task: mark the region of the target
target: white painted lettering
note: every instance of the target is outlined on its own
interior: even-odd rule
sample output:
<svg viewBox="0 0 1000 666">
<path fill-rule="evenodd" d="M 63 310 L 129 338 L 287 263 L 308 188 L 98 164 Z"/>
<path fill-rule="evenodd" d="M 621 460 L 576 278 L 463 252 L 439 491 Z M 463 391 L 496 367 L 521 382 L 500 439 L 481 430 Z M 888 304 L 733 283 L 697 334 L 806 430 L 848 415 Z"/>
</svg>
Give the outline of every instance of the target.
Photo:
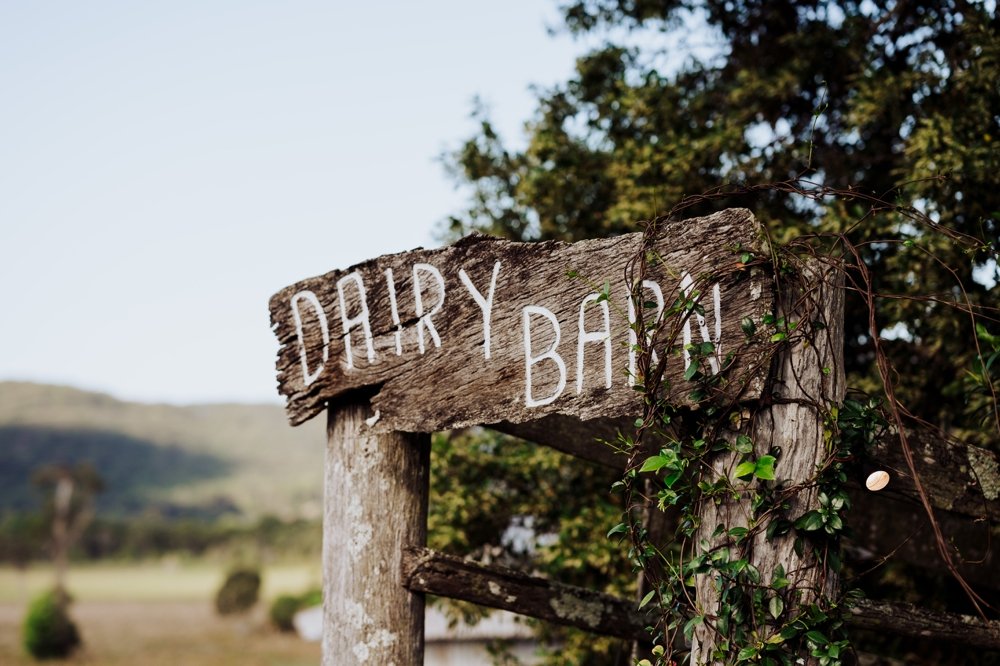
<svg viewBox="0 0 1000 666">
<path fill-rule="evenodd" d="M 600 295 L 595 292 L 585 297 L 580 305 L 578 322 L 577 375 L 576 389 L 578 394 L 582 392 L 584 377 L 584 367 L 585 343 L 596 342 L 604 344 L 605 367 L 605 388 L 610 388 L 612 383 L 612 356 L 609 307 L 606 299 L 598 301 Z M 589 303 L 597 303 L 602 310 L 603 322 L 603 330 L 586 332 L 585 313 Z"/>
<path fill-rule="evenodd" d="M 439 270 L 430 264 L 418 263 L 413 265 L 413 283 L 416 314 L 418 319 L 416 324 L 419 350 L 422 355 L 425 351 L 424 328 L 428 331 L 437 349 L 441 347 L 441 340 L 431 318 L 440 311 L 443 305 L 445 297 L 445 287 L 443 278 Z M 434 277 L 437 282 L 440 298 L 431 310 L 425 314 L 424 309 L 420 276 L 421 271 Z"/>
<path fill-rule="evenodd" d="M 300 358 L 304 385 L 309 386 L 317 379 L 323 371 L 328 360 L 330 336 L 326 315 L 317 297 L 312 291 L 305 290 L 298 292 L 292 296 L 290 303 L 299 345 Z M 312 307 L 315 312 L 319 322 L 323 341 L 322 363 L 310 374 L 305 344 L 302 317 L 298 302 L 303 300 L 307 301 Z"/>
<path fill-rule="evenodd" d="M 397 357 L 402 355 L 402 328 L 397 301 L 393 273 L 392 268 L 386 268 L 385 273 L 390 304 L 390 311 L 392 322 L 396 326 L 395 339 L 395 348 Z"/>
<path fill-rule="evenodd" d="M 497 261 L 494 265 L 488 293 L 485 299 L 475 287 L 464 269 L 459 269 L 459 277 L 469 292 L 473 299 L 481 309 L 483 318 L 484 354 L 485 359 L 491 359 L 491 315 L 493 300 L 497 279 L 502 262 Z"/>
<path fill-rule="evenodd" d="M 629 353 L 628 380 L 629 386 L 635 386 L 637 382 L 637 355 L 638 337 L 635 327 L 637 316 L 635 303 L 630 293 L 627 299 L 628 305 L 629 337 Z M 651 280 L 642 280 L 642 290 L 638 296 L 640 307 L 644 307 L 646 290 L 652 291 L 655 299 L 656 307 L 656 314 L 653 322 L 649 322 L 644 315 L 644 325 L 654 324 L 654 328 L 647 328 L 646 335 L 646 344 L 651 343 L 656 330 L 655 326 L 659 325 L 665 306 L 664 296 L 660 287 L 657 283 Z M 652 350 L 651 361 L 654 366 L 659 362 L 658 354 Z"/>
<path fill-rule="evenodd" d="M 361 324 L 367 349 L 367 358 L 369 363 L 374 363 L 375 356 L 364 283 L 361 275 L 356 271 L 343 277 L 337 281 L 337 286 L 343 335 L 347 360 L 347 367 L 352 370 L 354 366 L 351 339 L 351 329 L 356 325 Z M 345 294 L 345 285 L 349 282 L 353 282 L 356 287 L 360 304 L 360 311 L 357 316 L 352 318 L 348 315 Z"/>
<path fill-rule="evenodd" d="M 561 339 L 561 330 L 556 316 L 549 310 L 543 307 L 530 305 L 523 308 L 523 328 L 525 355 L 525 403 L 528 408 L 543 406 L 554 402 L 561 394 L 565 388 L 567 380 L 567 373 L 564 361 L 556 351 Z M 545 398 L 535 399 L 533 395 L 532 378 L 532 369 L 535 364 L 546 359 L 552 360 L 557 366 L 559 373 L 559 380 L 555 391 Z M 534 356 L 531 341 L 531 315 L 541 315 L 549 321 L 554 331 L 554 339 L 549 348 L 538 356 Z"/>
<path fill-rule="evenodd" d="M 714 338 L 709 330 L 704 315 L 693 313 L 697 320 L 703 342 L 712 342 L 714 346 L 714 354 L 708 358 L 712 374 L 720 373 L 721 343 L 721 287 L 717 283 L 713 287 L 713 308 L 715 320 L 714 324 Z M 685 348 L 683 354 L 685 369 L 689 366 L 691 362 L 690 352 L 686 347 L 692 343 L 691 316 L 686 319 L 683 331 L 683 344 Z M 690 274 L 685 272 L 682 277 L 680 287 L 685 298 L 690 298 L 694 288 L 694 281 Z"/>
</svg>

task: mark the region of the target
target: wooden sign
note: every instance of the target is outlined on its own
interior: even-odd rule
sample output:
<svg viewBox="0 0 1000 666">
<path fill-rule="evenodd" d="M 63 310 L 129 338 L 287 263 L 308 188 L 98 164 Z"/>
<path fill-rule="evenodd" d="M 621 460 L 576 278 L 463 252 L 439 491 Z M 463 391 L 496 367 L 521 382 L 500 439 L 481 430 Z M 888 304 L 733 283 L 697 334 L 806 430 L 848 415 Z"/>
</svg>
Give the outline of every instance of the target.
<svg viewBox="0 0 1000 666">
<path fill-rule="evenodd" d="M 746 265 L 747 257 L 766 253 L 763 231 L 749 210 L 731 209 L 707 217 L 685 220 L 661 220 L 644 250 L 642 233 L 582 242 L 515 243 L 474 235 L 446 248 L 389 255 L 294 284 L 275 294 L 270 301 L 271 322 L 280 344 L 277 365 L 280 392 L 286 397 L 289 419 L 296 426 L 323 410 L 328 402 L 355 390 L 369 390 L 375 415 L 368 424 L 378 431 L 426 432 L 473 425 L 530 422 L 555 413 L 585 419 L 629 416 L 636 411 L 636 310 L 641 307 L 646 323 L 668 315 L 677 304 L 698 304 L 672 313 L 672 348 L 660 339 L 653 347 L 665 359 L 670 399 L 682 403 L 694 387 L 684 376 L 693 359 L 704 375 L 723 374 L 719 384 L 731 395 L 754 399 L 762 389 L 767 338 L 765 316 L 773 312 L 774 300 L 771 275 Z M 631 262 L 645 253 L 647 274 L 627 276 Z M 628 284 L 641 280 L 642 288 L 633 299 Z"/>
</svg>

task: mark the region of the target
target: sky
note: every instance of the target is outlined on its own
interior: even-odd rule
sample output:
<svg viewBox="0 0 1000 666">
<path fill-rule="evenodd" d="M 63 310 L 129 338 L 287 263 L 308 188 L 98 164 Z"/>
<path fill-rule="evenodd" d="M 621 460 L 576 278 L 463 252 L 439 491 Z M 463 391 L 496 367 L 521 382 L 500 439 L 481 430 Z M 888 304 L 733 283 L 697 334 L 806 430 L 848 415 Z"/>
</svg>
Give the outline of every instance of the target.
<svg viewBox="0 0 1000 666">
<path fill-rule="evenodd" d="M 274 371 L 277 344 L 269 328 L 268 297 L 290 283 L 387 253 L 437 246 L 437 225 L 465 201 L 438 159 L 474 132 L 473 99 L 482 97 L 502 135 L 516 143 L 534 108 L 530 85 L 550 85 L 571 75 L 575 57 L 587 47 L 564 34 L 551 36 L 546 28 L 559 25 L 556 3 L 531 0 L 484 3 L 438 0 L 419 2 L 226 1 L 116 2 L 0 2 L 0 352 L 0 379 L 67 384 L 144 402 L 279 402 Z"/>
</svg>

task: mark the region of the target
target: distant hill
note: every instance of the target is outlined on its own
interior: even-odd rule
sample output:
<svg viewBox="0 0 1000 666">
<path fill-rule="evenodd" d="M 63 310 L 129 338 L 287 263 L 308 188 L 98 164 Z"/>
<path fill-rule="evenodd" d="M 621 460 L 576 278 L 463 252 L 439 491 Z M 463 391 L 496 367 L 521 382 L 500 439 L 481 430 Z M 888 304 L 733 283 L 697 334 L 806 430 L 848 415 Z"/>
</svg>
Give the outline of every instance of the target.
<svg viewBox="0 0 1000 666">
<path fill-rule="evenodd" d="M 268 513 L 286 518 L 318 516 L 321 509 L 325 437 L 322 417 L 297 428 L 289 427 L 280 405 L 220 404 L 181 406 L 127 402 L 102 394 L 67 387 L 19 382 L 0 382 L 0 512 L 30 510 L 39 507 L 39 496 L 30 483 L 31 472 L 41 464 L 91 462 L 105 480 L 107 488 L 98 505 L 104 515 L 138 515 L 152 512 L 167 515 L 214 515 L 236 512 L 252 519 Z"/>
</svg>

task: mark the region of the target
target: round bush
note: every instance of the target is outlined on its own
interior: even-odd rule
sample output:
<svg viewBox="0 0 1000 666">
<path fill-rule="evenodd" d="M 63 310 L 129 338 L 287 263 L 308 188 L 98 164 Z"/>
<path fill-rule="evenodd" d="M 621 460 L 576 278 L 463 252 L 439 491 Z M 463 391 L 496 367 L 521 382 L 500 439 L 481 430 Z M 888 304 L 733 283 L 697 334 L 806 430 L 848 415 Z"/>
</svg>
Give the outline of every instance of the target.
<svg viewBox="0 0 1000 666">
<path fill-rule="evenodd" d="M 68 615 L 65 602 L 60 602 L 61 596 L 55 591 L 50 591 L 37 598 L 30 604 L 23 628 L 23 639 L 26 650 L 37 659 L 65 658 L 81 643 L 78 629 Z"/>
<path fill-rule="evenodd" d="M 215 602 L 217 611 L 222 615 L 241 613 L 247 611 L 257 602 L 261 583 L 261 578 L 258 571 L 249 569 L 241 569 L 230 572 L 217 594 Z"/>
<path fill-rule="evenodd" d="M 299 597 L 288 595 L 281 595 L 274 600 L 270 608 L 269 615 L 272 624 L 281 631 L 289 632 L 294 630 L 293 620 L 294 616 L 301 608 L 301 602 Z"/>
<path fill-rule="evenodd" d="M 299 598 L 300 609 L 303 609 L 321 605 L 323 602 L 322 589 L 316 588 L 303 593 Z"/>
</svg>

